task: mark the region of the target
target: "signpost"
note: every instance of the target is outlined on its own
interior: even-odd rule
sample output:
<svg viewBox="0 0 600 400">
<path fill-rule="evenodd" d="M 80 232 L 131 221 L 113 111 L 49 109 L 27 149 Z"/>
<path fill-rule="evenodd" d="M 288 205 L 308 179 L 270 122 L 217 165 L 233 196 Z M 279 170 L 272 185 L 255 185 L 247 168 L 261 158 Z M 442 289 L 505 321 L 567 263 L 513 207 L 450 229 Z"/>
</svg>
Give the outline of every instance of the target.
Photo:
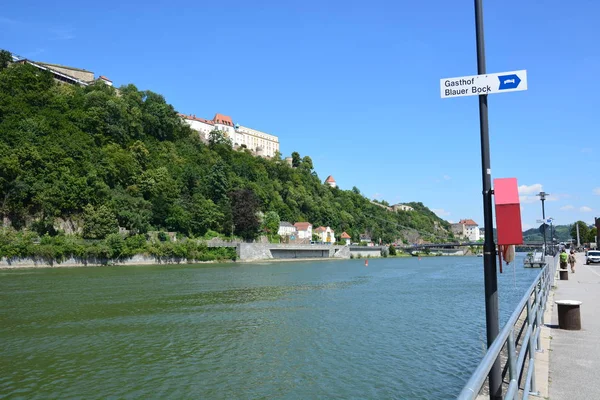
<svg viewBox="0 0 600 400">
<path fill-rule="evenodd" d="M 527 74 L 526 70 L 519 70 L 499 73 L 468 76 L 440 79 L 440 88 L 441 98 L 448 98 L 502 93 L 527 90 Z"/>
<path fill-rule="evenodd" d="M 482 0 L 474 0 L 477 59 L 477 75 L 442 79 L 440 81 L 440 90 L 441 98 L 446 98 L 478 95 L 479 105 L 482 175 L 484 222 L 484 232 L 493 232 L 492 195 L 489 144 L 488 110 L 487 95 L 491 94 L 527 90 L 527 75 L 525 70 L 514 71 L 492 74 L 488 74 L 486 70 Z M 489 234 L 484 236 L 484 275 L 487 343 L 489 349 L 499 333 L 496 251 L 493 235 Z M 489 395 L 491 400 L 498 400 L 502 398 L 502 381 L 500 359 L 497 358 L 491 368 L 489 374 Z"/>
</svg>

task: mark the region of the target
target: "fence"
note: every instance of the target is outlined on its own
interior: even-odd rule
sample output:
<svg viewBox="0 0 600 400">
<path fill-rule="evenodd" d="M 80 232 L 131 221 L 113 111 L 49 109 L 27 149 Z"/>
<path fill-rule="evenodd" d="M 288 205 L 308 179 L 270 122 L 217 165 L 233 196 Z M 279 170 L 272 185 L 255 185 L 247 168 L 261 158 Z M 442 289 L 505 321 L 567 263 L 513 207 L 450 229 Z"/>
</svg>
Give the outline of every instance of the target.
<svg viewBox="0 0 600 400">
<path fill-rule="evenodd" d="M 487 389 L 483 386 L 487 381 L 487 377 L 496 359 L 500 356 L 503 367 L 502 376 L 504 399 L 514 399 L 517 394 L 521 393 L 524 400 L 531 394 L 536 394 L 535 369 L 535 352 L 541 349 L 540 329 L 544 322 L 543 317 L 549 293 L 553 285 L 556 269 L 556 258 L 548 257 L 546 266 L 541 271 L 520 301 L 514 312 L 488 350 L 486 354 L 458 397 L 459 400 L 476 399 L 479 394 Z"/>
</svg>

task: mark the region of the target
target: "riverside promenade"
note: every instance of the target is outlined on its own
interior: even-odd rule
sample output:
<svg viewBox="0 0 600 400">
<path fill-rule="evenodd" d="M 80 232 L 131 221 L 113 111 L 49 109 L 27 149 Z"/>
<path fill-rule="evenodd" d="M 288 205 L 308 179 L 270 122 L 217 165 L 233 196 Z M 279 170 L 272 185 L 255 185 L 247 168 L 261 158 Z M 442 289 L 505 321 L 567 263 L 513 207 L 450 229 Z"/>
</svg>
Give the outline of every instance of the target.
<svg viewBox="0 0 600 400">
<path fill-rule="evenodd" d="M 547 309 L 551 315 L 551 319 L 545 320 L 550 338 L 548 396 L 549 400 L 579 400 L 600 399 L 600 332 L 600 264 L 585 265 L 585 257 L 583 253 L 578 253 L 575 274 L 569 272 L 569 280 L 559 280 L 558 273 L 555 282 L 556 288 L 548 300 Z M 577 300 L 583 302 L 580 309 L 581 317 L 581 331 L 562 330 L 558 328 L 558 315 L 555 300 Z"/>
</svg>

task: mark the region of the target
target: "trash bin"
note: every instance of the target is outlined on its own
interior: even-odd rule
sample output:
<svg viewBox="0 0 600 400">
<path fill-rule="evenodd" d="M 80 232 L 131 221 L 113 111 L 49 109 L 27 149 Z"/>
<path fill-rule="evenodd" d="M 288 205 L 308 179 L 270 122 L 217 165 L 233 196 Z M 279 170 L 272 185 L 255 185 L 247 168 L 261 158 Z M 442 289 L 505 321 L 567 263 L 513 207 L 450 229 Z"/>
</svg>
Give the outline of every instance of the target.
<svg viewBox="0 0 600 400">
<path fill-rule="evenodd" d="M 558 320 L 560 329 L 569 330 L 580 330 L 581 328 L 580 306 L 582 303 L 581 301 L 571 300 L 558 300 L 554 302 L 558 305 Z"/>
<path fill-rule="evenodd" d="M 568 280 L 568 269 L 559 269 L 560 279 L 561 280 Z"/>
</svg>

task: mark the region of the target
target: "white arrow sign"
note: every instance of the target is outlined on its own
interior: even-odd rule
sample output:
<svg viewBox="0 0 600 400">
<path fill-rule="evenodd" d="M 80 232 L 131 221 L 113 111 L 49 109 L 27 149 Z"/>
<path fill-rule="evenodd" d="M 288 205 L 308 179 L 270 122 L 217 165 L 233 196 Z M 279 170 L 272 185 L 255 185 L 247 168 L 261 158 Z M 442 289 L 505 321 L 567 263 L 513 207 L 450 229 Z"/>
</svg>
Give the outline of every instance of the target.
<svg viewBox="0 0 600 400">
<path fill-rule="evenodd" d="M 492 74 L 468 76 L 452 78 L 440 79 L 440 86 L 441 98 L 445 98 L 480 95 L 509 92 L 527 90 L 527 74 L 526 70 L 519 70 Z"/>
</svg>

